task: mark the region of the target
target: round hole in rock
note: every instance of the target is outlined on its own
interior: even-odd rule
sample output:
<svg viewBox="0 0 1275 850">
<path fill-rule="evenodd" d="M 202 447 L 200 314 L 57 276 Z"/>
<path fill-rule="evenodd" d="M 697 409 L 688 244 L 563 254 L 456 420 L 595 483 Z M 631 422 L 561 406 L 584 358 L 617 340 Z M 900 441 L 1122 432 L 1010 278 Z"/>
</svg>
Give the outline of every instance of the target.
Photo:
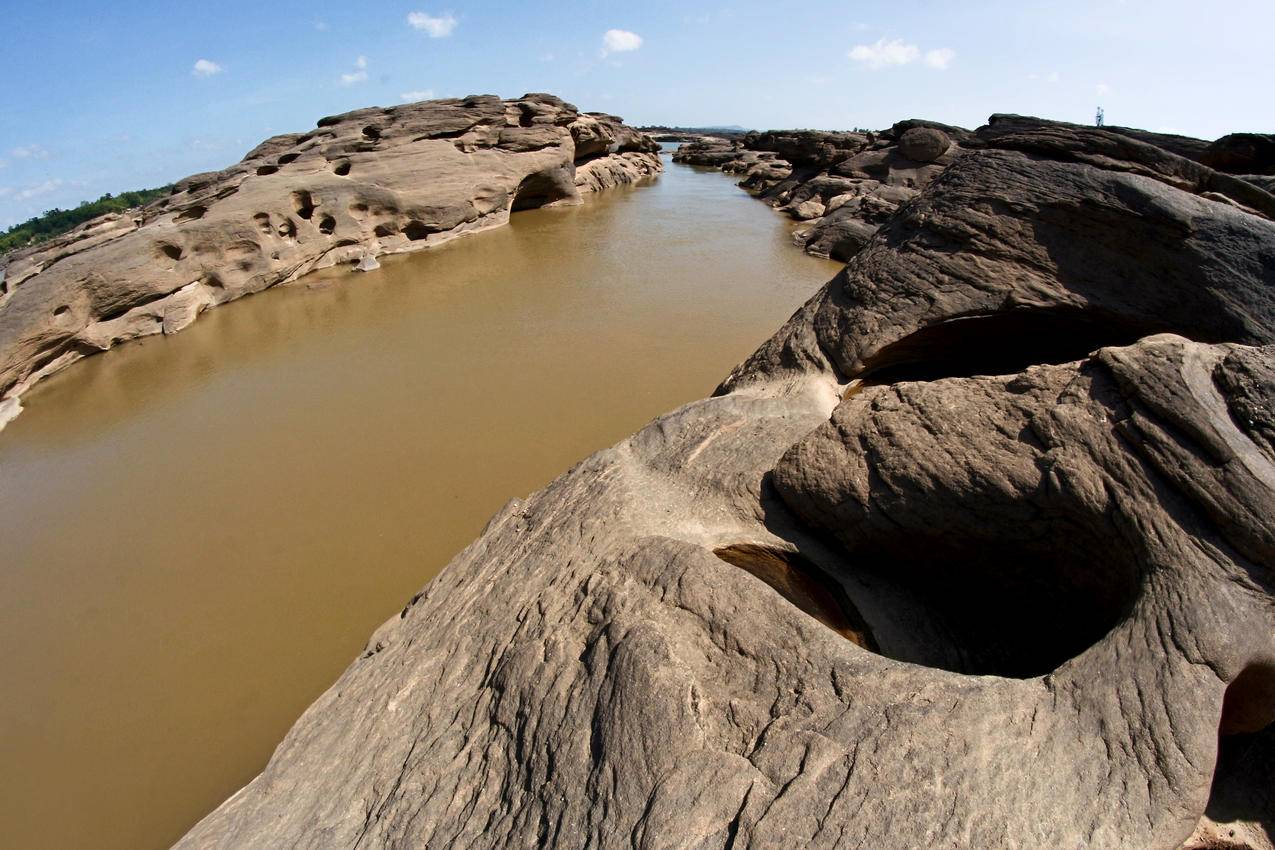
<svg viewBox="0 0 1275 850">
<path fill-rule="evenodd" d="M 881 654 L 900 660 L 966 674 L 1026 678 L 1047 674 L 1099 642 L 1129 614 L 1139 594 L 1143 570 L 1136 555 L 1113 538 L 1061 525 L 1043 528 L 1035 543 L 1025 536 L 1003 541 L 992 536 L 967 537 L 937 528 L 931 537 L 912 529 L 892 540 L 885 534 L 873 535 L 873 546 L 845 553 L 839 569 L 858 574 L 875 588 L 871 598 L 854 599 L 870 624 L 878 624 L 875 630 Z"/>
<path fill-rule="evenodd" d="M 1275 663 L 1259 663 L 1250 664 L 1229 685 L 1225 693 L 1219 729 L 1221 735 L 1228 735 L 1258 732 L 1275 722 Z"/>
<path fill-rule="evenodd" d="M 335 230 L 336 226 L 335 218 L 331 216 L 324 216 L 319 224 L 319 229 L 321 233 L 328 235 L 332 234 Z"/>
<path fill-rule="evenodd" d="M 362 135 L 369 139 L 376 140 L 381 138 L 382 133 L 381 129 L 372 125 L 362 127 Z"/>
<path fill-rule="evenodd" d="M 409 222 L 403 230 L 404 235 L 410 240 L 417 241 L 424 239 L 433 231 L 422 221 L 414 220 Z"/>
<path fill-rule="evenodd" d="M 272 165 L 260 166 L 256 171 L 257 176 L 265 176 L 273 174 L 279 171 L 279 167 Z"/>
<path fill-rule="evenodd" d="M 571 195 L 558 171 L 546 171 L 529 175 L 522 180 L 515 192 L 511 205 L 511 212 L 540 207 L 550 203 L 568 198 Z"/>
<path fill-rule="evenodd" d="M 388 237 L 395 234 L 397 230 L 395 226 L 390 224 L 380 224 L 375 227 L 373 232 L 375 236 L 381 238 Z"/>
<path fill-rule="evenodd" d="M 752 544 L 735 544 L 714 549 L 714 553 L 720 559 L 749 573 L 765 582 L 796 607 L 847 639 L 872 651 L 877 651 L 875 640 L 857 608 L 849 599 L 840 585 L 798 553 Z"/>
<path fill-rule="evenodd" d="M 285 154 L 279 157 L 278 162 L 279 165 L 289 164 L 295 161 L 300 157 L 300 153 L 293 152 Z"/>
<path fill-rule="evenodd" d="M 297 190 L 292 193 L 292 199 L 295 212 L 300 218 L 308 220 L 312 217 L 316 205 L 310 192 L 305 190 Z"/>
<path fill-rule="evenodd" d="M 352 166 L 349 160 L 342 160 L 344 161 L 337 162 L 333 168 L 334 173 L 339 176 L 347 176 L 350 174 Z"/>
<path fill-rule="evenodd" d="M 177 223 L 182 223 L 202 218 L 207 213 L 207 208 L 201 205 L 194 205 L 184 210 L 175 217 L 174 221 Z"/>
<path fill-rule="evenodd" d="M 181 248 L 171 244 L 161 243 L 157 246 L 160 253 L 165 257 L 174 261 L 181 260 L 183 253 Z"/>
<path fill-rule="evenodd" d="M 870 357 L 858 376 L 875 384 L 972 376 L 1014 374 L 1034 365 L 1064 363 L 1081 359 L 1101 347 L 1129 345 L 1145 336 L 1167 330 L 1163 325 L 1093 310 L 1091 309 L 1016 310 L 952 319 L 921 328 L 888 345 Z"/>
<path fill-rule="evenodd" d="M 67 305 L 63 305 L 58 307 L 52 312 L 55 317 L 61 317 L 68 314 L 71 308 Z"/>
</svg>

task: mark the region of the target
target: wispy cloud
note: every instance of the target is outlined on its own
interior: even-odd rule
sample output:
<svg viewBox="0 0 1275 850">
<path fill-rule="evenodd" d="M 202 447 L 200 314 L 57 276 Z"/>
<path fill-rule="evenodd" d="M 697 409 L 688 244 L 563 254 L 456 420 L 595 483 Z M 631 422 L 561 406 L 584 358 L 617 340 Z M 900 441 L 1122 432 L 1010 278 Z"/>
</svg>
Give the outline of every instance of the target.
<svg viewBox="0 0 1275 850">
<path fill-rule="evenodd" d="M 441 38 L 449 36 L 453 33 L 458 25 L 458 20 L 450 12 L 439 15 L 432 15 L 425 12 L 415 11 L 408 14 L 407 19 L 408 24 L 415 29 L 427 33 L 430 38 Z"/>
<path fill-rule="evenodd" d="M 906 65 L 916 60 L 920 54 L 919 48 L 913 44 L 908 44 L 899 39 L 889 40 L 883 38 L 871 45 L 856 45 L 847 53 L 851 60 L 861 63 L 874 70 L 892 66 Z"/>
<path fill-rule="evenodd" d="M 917 45 L 898 39 L 888 39 L 883 38 L 872 44 L 862 44 L 854 46 L 847 54 L 850 59 L 874 70 L 907 65 L 920 60 L 928 67 L 938 70 L 946 70 L 956 57 L 955 51 L 947 47 L 933 49 L 923 52 Z"/>
<path fill-rule="evenodd" d="M 1061 78 L 1059 71 L 1053 71 L 1046 75 L 1042 75 L 1037 73 L 1032 73 L 1028 75 L 1028 79 L 1034 81 L 1043 80 L 1051 84 L 1055 84 L 1059 82 Z"/>
<path fill-rule="evenodd" d="M 200 58 L 193 64 L 192 73 L 195 76 L 205 78 L 210 77 L 223 72 L 224 68 L 219 64 L 215 62 L 204 58 Z"/>
<path fill-rule="evenodd" d="M 924 59 L 926 65 L 937 70 L 946 70 L 955 57 L 955 51 L 949 48 L 940 48 L 932 50 L 926 52 Z"/>
<path fill-rule="evenodd" d="M 357 84 L 367 81 L 368 77 L 367 69 L 368 61 L 365 56 L 359 55 L 355 62 L 355 70 L 351 72 L 342 74 L 340 78 L 340 84 L 347 86 Z"/>
<path fill-rule="evenodd" d="M 82 187 L 86 185 L 81 181 L 70 181 L 56 178 L 47 180 L 41 183 L 28 186 L 20 189 L 15 187 L 0 187 L 0 197 L 10 197 L 20 200 L 28 200 L 52 193 L 65 187 L 72 188 Z"/>
<path fill-rule="evenodd" d="M 602 53 L 603 57 L 612 53 L 637 51 L 643 45 L 643 38 L 634 32 L 618 29 L 609 29 L 604 34 L 602 40 L 603 44 Z"/>
<path fill-rule="evenodd" d="M 36 159 L 42 160 L 49 158 L 49 152 L 39 144 L 31 144 L 10 149 L 9 154 L 15 159 L 23 159 L 21 160 Z"/>
<path fill-rule="evenodd" d="M 405 92 L 401 93 L 400 98 L 405 102 L 412 102 L 424 100 L 429 100 L 435 98 L 435 93 L 433 89 L 424 89 Z"/>
<path fill-rule="evenodd" d="M 314 23 L 314 29 L 321 32 L 329 30 L 329 25 L 326 21 L 322 20 L 316 20 Z"/>
</svg>

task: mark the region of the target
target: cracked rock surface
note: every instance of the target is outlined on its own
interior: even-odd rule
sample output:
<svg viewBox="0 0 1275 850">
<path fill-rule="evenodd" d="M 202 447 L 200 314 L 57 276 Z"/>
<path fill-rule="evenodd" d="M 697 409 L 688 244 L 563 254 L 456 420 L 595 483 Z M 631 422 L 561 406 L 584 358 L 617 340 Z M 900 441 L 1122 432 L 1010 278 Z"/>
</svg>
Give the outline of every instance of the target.
<svg viewBox="0 0 1275 850">
<path fill-rule="evenodd" d="M 1219 173 L 1140 138 L 1019 118 L 993 125 L 888 221 L 865 248 L 712 396 L 661 417 L 626 441 L 588 458 L 540 492 L 508 504 L 474 543 L 370 639 L 367 649 L 293 727 L 262 774 L 194 828 L 178 847 L 724 848 L 1268 848 L 1275 828 L 1270 761 L 1275 749 L 1275 309 L 1275 230 L 1261 198 Z"/>
<path fill-rule="evenodd" d="M 296 279 L 309 271 L 362 258 L 424 249 L 463 234 L 504 224 L 512 211 L 579 201 L 582 194 L 640 180 L 662 170 L 657 144 L 610 115 L 584 112 L 552 95 L 531 94 L 515 100 L 478 96 L 366 109 L 321 119 L 313 131 L 269 138 L 228 169 L 179 180 L 170 196 L 137 211 L 99 217 L 54 240 L 0 257 L 0 426 L 18 412 L 20 395 L 40 379 L 85 356 L 141 336 L 179 331 L 207 308 Z"/>
</svg>

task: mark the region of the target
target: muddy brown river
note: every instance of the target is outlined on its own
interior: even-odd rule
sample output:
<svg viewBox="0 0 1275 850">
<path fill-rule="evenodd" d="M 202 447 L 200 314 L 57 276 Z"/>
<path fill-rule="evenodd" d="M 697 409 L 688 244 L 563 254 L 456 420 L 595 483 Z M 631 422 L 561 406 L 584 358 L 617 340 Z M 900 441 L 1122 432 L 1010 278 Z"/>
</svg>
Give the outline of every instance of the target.
<svg viewBox="0 0 1275 850">
<path fill-rule="evenodd" d="M 23 399 L 27 410 L 0 435 L 0 841 L 5 847 L 155 850 L 165 847 L 261 769 L 288 727 L 357 654 L 369 634 L 465 546 L 507 499 L 534 491 L 584 457 L 627 436 L 658 414 L 706 394 L 839 267 L 793 248 L 788 221 L 739 190 L 726 175 L 668 164 L 668 173 L 647 186 L 614 190 L 575 208 L 519 212 L 508 226 L 409 257 L 390 259 L 370 275 L 331 271 L 218 308 L 181 333 L 122 346 L 49 379 Z"/>
</svg>

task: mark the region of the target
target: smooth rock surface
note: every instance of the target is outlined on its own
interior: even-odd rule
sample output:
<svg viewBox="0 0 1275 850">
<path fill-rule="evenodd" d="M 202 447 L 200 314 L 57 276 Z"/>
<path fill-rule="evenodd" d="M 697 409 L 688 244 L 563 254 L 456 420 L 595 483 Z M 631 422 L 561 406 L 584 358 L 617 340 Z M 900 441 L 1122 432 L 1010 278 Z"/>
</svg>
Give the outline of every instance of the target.
<svg viewBox="0 0 1275 850">
<path fill-rule="evenodd" d="M 579 201 L 581 194 L 640 180 L 662 170 L 655 142 L 607 114 L 586 113 L 552 95 L 530 94 L 513 101 L 485 95 L 366 109 L 321 119 L 315 131 L 271 137 L 229 169 L 179 180 L 172 195 L 134 213 L 105 215 L 46 243 L 5 256 L 0 299 L 0 399 L 14 399 L 40 379 L 85 356 L 141 336 L 179 331 L 210 307 L 295 279 L 314 269 L 433 246 L 460 235 L 505 223 L 512 211 Z"/>
<path fill-rule="evenodd" d="M 1268 847 L 1275 825 L 1266 766 L 1275 721 L 1275 411 L 1275 225 L 1259 211 L 1267 202 L 1222 203 L 1233 185 L 1208 168 L 1136 138 L 1018 118 L 995 123 L 891 218 L 850 263 L 709 398 L 672 412 L 495 516 L 481 537 L 369 640 L 366 651 L 297 723 L 260 776 L 197 826 L 179 847 L 692 848 L 854 847 L 1137 848 Z"/>
</svg>

